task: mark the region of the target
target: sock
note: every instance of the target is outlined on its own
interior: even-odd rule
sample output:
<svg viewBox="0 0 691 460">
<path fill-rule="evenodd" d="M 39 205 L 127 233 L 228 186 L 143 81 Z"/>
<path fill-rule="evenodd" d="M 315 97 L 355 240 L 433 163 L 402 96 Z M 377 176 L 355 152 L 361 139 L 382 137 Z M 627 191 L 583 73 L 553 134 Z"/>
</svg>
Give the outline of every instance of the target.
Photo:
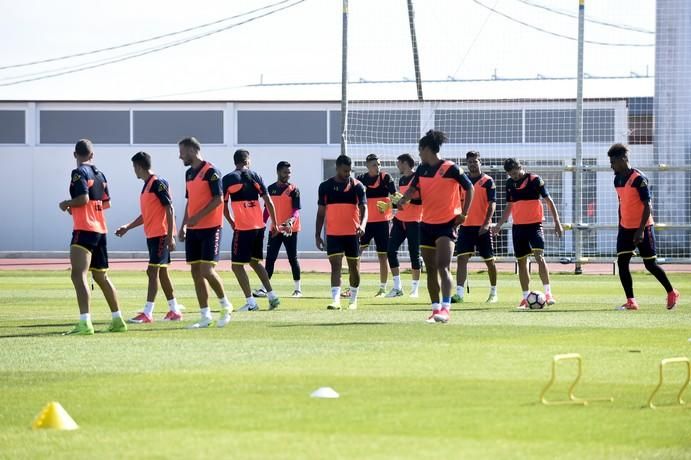
<svg viewBox="0 0 691 460">
<path fill-rule="evenodd" d="M 294 290 L 301 291 L 301 280 L 294 280 Z"/>
<path fill-rule="evenodd" d="M 201 308 L 200 309 L 200 314 L 202 319 L 211 319 L 212 317 L 209 307 L 203 307 Z"/>
<path fill-rule="evenodd" d="M 80 321 L 89 321 L 91 320 L 90 313 L 86 313 L 84 314 L 80 314 Z"/>
<path fill-rule="evenodd" d="M 527 299 L 529 292 L 530 291 L 523 291 L 523 299 Z"/>
<path fill-rule="evenodd" d="M 380 283 L 380 289 L 385 290 L 387 285 L 387 284 L 385 281 L 384 283 Z"/>
<path fill-rule="evenodd" d="M 551 294 L 551 289 L 550 284 L 544 284 L 543 287 L 546 295 L 547 294 Z"/>
<path fill-rule="evenodd" d="M 418 290 L 419 282 L 419 280 L 412 280 L 411 283 L 411 290 L 414 292 Z"/>
<path fill-rule="evenodd" d="M 273 290 L 267 292 L 267 296 L 269 300 L 273 300 L 277 298 L 278 297 L 274 292 Z"/>
<path fill-rule="evenodd" d="M 497 287 L 495 286 L 490 286 L 490 294 L 492 295 L 496 295 L 497 291 Z"/>
<path fill-rule="evenodd" d="M 360 287 L 352 287 L 351 285 L 350 290 L 351 295 L 350 298 L 350 303 L 355 303 L 357 300 L 357 296 L 359 288 Z"/>
<path fill-rule="evenodd" d="M 401 285 L 400 275 L 398 276 L 393 276 L 393 288 L 397 290 L 401 290 L 402 286 Z"/>
<path fill-rule="evenodd" d="M 219 298 L 219 303 L 221 307 L 222 308 L 226 309 L 228 308 L 232 308 L 232 305 L 230 301 L 224 296 L 223 298 Z"/>
<path fill-rule="evenodd" d="M 334 302 L 338 302 L 340 300 L 341 288 L 342 287 L 338 286 L 336 287 L 331 287 L 331 295 L 332 299 Z"/>
<path fill-rule="evenodd" d="M 178 311 L 178 306 L 177 302 L 175 298 L 173 298 L 169 300 L 168 301 L 169 310 L 177 313 Z"/>
<path fill-rule="evenodd" d="M 442 296 L 442 305 L 445 304 L 450 304 L 451 301 L 451 297 L 450 296 L 448 297 Z"/>
<path fill-rule="evenodd" d="M 254 297 L 252 296 L 250 296 L 246 298 L 246 302 L 248 305 L 252 305 L 252 306 L 256 305 L 256 301 Z"/>
<path fill-rule="evenodd" d="M 433 312 L 436 311 L 440 310 L 440 308 L 441 308 L 439 303 L 432 303 L 431 307 Z"/>
<path fill-rule="evenodd" d="M 456 296 L 457 294 L 460 298 L 464 298 L 464 296 L 465 290 L 463 285 L 457 285 L 456 288 Z"/>
<path fill-rule="evenodd" d="M 147 301 L 144 308 L 144 312 L 147 316 L 151 316 L 154 310 L 154 306 L 155 306 L 154 302 L 149 302 Z"/>
<path fill-rule="evenodd" d="M 122 318 L 121 310 L 120 312 L 119 310 L 115 312 L 111 312 L 112 317 L 113 319 Z"/>
<path fill-rule="evenodd" d="M 633 297 L 629 297 L 631 298 L 627 298 L 627 301 L 629 301 L 633 303 L 636 303 L 636 299 Z"/>
</svg>

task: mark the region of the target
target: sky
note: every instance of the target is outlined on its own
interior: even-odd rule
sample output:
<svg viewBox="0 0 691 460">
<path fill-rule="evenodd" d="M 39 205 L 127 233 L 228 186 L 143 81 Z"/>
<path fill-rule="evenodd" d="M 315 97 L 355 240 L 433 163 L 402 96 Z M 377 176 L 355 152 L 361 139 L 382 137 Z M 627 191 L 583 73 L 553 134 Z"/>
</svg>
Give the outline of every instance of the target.
<svg viewBox="0 0 691 460">
<path fill-rule="evenodd" d="M 341 38 L 342 0 L 290 0 L 241 18 L 143 44 L 77 58 L 36 65 L 0 69 L 0 100 L 137 100 L 303 98 L 318 87 L 283 86 L 258 89 L 255 85 L 262 83 L 339 82 L 341 75 Z M 545 77 L 570 77 L 576 75 L 576 42 L 553 34 L 577 37 L 577 19 L 538 7 L 545 6 L 564 13 L 578 14 L 578 0 L 415 0 L 414 5 L 422 78 L 428 80 L 504 78 Z M 281 0 L 149 0 L 65 0 L 58 2 L 26 0 L 19 2 L 1 2 L 0 11 L 4 26 L 0 30 L 0 68 L 123 44 L 196 26 L 277 3 Z M 363 81 L 414 79 L 406 0 L 349 0 L 349 81 Z M 586 21 L 585 40 L 611 43 L 654 44 L 655 0 L 586 0 L 586 18 L 637 29 L 633 31 Z M 654 75 L 654 46 L 632 47 L 585 44 L 584 72 L 594 76 Z M 21 84 L 10 83 L 74 68 L 102 63 L 217 29 L 282 7 L 286 9 L 212 35 L 154 53 L 84 71 Z M 389 85 L 387 96 L 414 97 L 414 85 Z M 336 84 L 319 87 L 320 95 L 338 101 L 341 89 Z M 529 83 L 538 92 L 543 82 Z"/>
</svg>

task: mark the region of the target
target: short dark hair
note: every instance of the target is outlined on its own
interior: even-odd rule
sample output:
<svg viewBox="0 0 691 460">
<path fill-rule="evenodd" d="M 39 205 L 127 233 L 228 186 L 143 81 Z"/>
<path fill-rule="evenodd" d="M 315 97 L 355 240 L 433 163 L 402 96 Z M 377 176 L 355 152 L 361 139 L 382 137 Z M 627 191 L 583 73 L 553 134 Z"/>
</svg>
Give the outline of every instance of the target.
<svg viewBox="0 0 691 460">
<path fill-rule="evenodd" d="M 504 162 L 503 166 L 505 171 L 509 172 L 514 169 L 523 167 L 522 166 L 522 165 L 518 159 L 514 158 L 509 158 L 504 161 Z"/>
<path fill-rule="evenodd" d="M 346 155 L 340 155 L 336 160 L 336 165 L 337 167 L 342 165 L 351 166 L 352 166 L 352 158 Z"/>
<path fill-rule="evenodd" d="M 139 151 L 130 159 L 134 164 L 139 166 L 147 170 L 151 169 L 152 162 L 151 161 L 151 156 L 147 153 L 143 151 Z"/>
<path fill-rule="evenodd" d="M 201 143 L 194 137 L 186 137 L 184 138 L 178 142 L 178 145 L 181 146 L 194 149 L 197 152 L 201 151 Z"/>
<path fill-rule="evenodd" d="M 408 164 L 410 168 L 413 168 L 415 164 L 414 158 L 409 154 L 405 153 L 400 155 L 397 158 L 397 160 Z"/>
<path fill-rule="evenodd" d="M 444 132 L 430 129 L 419 141 L 419 148 L 429 148 L 434 153 L 438 153 L 442 144 L 448 140 L 447 136 Z"/>
<path fill-rule="evenodd" d="M 276 171 L 280 171 L 282 169 L 291 167 L 291 164 L 287 161 L 279 161 L 276 167 Z"/>
<path fill-rule="evenodd" d="M 75 152 L 78 156 L 82 157 L 86 157 L 92 153 L 93 153 L 93 146 L 92 142 L 88 139 L 80 139 L 75 145 Z"/>
<path fill-rule="evenodd" d="M 234 152 L 234 153 L 233 157 L 235 165 L 246 164 L 248 160 L 250 156 L 250 152 L 244 149 L 239 149 Z"/>
<path fill-rule="evenodd" d="M 619 143 L 615 143 L 609 148 L 608 152 L 608 156 L 618 159 L 624 157 L 628 156 L 628 148 L 625 144 Z"/>
<path fill-rule="evenodd" d="M 379 159 L 377 155 L 373 153 L 368 155 L 367 156 L 365 160 L 367 162 L 374 161 L 378 161 Z"/>
<path fill-rule="evenodd" d="M 479 159 L 480 157 L 480 153 L 477 151 L 473 150 L 466 152 L 466 159 L 472 159 L 470 158 Z"/>
</svg>

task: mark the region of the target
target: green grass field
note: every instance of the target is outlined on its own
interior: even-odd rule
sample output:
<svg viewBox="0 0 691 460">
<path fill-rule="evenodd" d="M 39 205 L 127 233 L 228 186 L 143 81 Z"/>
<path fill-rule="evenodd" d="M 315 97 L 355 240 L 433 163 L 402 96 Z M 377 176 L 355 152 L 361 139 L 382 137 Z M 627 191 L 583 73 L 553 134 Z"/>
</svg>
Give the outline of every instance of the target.
<svg viewBox="0 0 691 460">
<path fill-rule="evenodd" d="M 470 301 L 455 309 L 449 325 L 428 325 L 423 322 L 428 312 L 426 290 L 418 300 L 367 299 L 377 290 L 375 276 L 364 277 L 359 311 L 325 311 L 329 290 L 327 274 L 307 274 L 303 280 L 304 299 L 284 299 L 280 310 L 234 314 L 234 323 L 224 329 L 184 330 L 181 324 L 159 323 L 131 327 L 127 334 L 97 334 L 91 337 L 64 337 L 59 334 L 74 324 L 77 312 L 68 272 L 0 272 L 0 458 L 556 458 L 691 458 L 691 410 L 679 408 L 652 410 L 643 407 L 657 380 L 657 364 L 664 357 L 691 356 L 691 275 L 670 275 L 682 295 L 681 305 L 671 313 L 664 308 L 664 291 L 650 275 L 634 275 L 641 312 L 613 312 L 623 296 L 616 276 L 553 276 L 552 285 L 559 304 L 543 312 L 512 312 L 520 296 L 515 275 L 500 274 L 500 304 L 486 306 L 486 275 L 473 273 Z M 548 378 L 552 355 L 576 351 L 584 357 L 584 376 L 576 395 L 588 397 L 614 396 L 614 403 L 594 403 L 588 406 L 544 407 L 537 399 Z M 45 403 L 58 400 L 81 427 L 73 432 L 31 431 L 30 423 Z M 112 276 L 128 318 L 142 305 L 147 280 L 142 272 L 114 272 Z M 198 318 L 189 273 L 174 272 L 178 299 L 188 307 L 185 325 Z M 670 368 L 669 385 L 660 394 L 660 402 L 671 402 L 683 376 L 682 367 Z M 97 291 L 92 311 L 97 329 L 109 319 L 106 305 Z M 342 395 L 336 400 L 314 400 L 308 395 L 320 386 L 331 386 Z M 222 273 L 235 307 L 243 305 L 231 272 Z M 549 395 L 555 398 L 566 394 L 567 380 L 576 373 L 566 364 L 561 382 Z M 276 291 L 287 294 L 293 290 L 288 274 L 275 276 Z M 165 313 L 165 303 L 159 300 L 156 318 Z"/>
</svg>

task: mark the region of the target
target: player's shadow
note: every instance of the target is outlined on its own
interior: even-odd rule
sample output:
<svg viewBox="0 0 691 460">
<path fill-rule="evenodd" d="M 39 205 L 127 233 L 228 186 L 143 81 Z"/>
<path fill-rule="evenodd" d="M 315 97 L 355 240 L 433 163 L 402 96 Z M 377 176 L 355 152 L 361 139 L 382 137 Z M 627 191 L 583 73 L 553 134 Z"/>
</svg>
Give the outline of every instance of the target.
<svg viewBox="0 0 691 460">
<path fill-rule="evenodd" d="M 0 339 L 24 338 L 31 337 L 47 337 L 54 336 L 52 337 L 62 336 L 64 333 L 64 331 L 56 331 L 52 332 L 42 332 L 30 333 L 14 334 L 0 335 Z"/>
<path fill-rule="evenodd" d="M 309 323 L 287 324 L 271 325 L 270 327 L 282 328 L 293 327 L 330 327 L 353 326 L 373 326 L 388 325 L 391 323 L 383 322 L 340 322 L 338 323 Z"/>
<path fill-rule="evenodd" d="M 464 307 L 462 308 L 458 307 L 456 308 L 452 308 L 451 312 L 456 311 L 462 312 L 465 311 L 486 311 L 495 310 L 494 308 L 488 307 L 482 307 L 468 308 Z M 405 311 L 426 312 L 431 312 L 430 308 L 417 308 L 419 309 L 413 309 L 407 310 Z"/>
<path fill-rule="evenodd" d="M 21 328 L 38 328 L 57 327 L 63 327 L 68 328 L 66 327 L 74 326 L 74 323 L 70 323 L 60 324 L 51 323 L 49 324 L 38 324 L 22 325 L 16 326 L 14 327 Z"/>
</svg>

